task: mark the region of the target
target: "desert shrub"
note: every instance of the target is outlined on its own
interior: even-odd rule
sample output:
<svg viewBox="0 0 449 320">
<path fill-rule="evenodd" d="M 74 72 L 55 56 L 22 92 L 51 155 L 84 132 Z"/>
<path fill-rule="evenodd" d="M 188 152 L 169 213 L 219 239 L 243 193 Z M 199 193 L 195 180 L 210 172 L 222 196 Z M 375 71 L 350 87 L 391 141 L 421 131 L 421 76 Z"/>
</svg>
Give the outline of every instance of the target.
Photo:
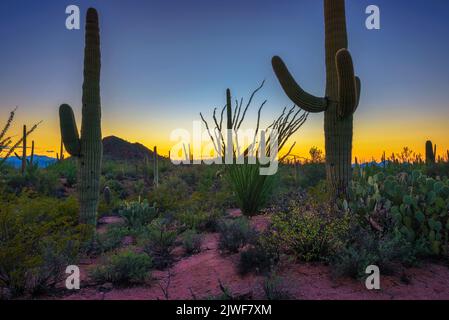
<svg viewBox="0 0 449 320">
<path fill-rule="evenodd" d="M 362 278 L 366 277 L 365 270 L 370 265 L 374 265 L 378 266 L 383 274 L 388 275 L 393 274 L 404 266 L 409 266 L 415 263 L 415 253 L 413 247 L 400 234 L 394 235 L 390 234 L 386 235 L 376 235 L 373 231 L 367 230 L 359 226 L 354 226 L 348 234 L 346 246 L 334 256 L 331 260 L 333 271 L 335 276 L 349 276 L 355 278 Z"/>
<path fill-rule="evenodd" d="M 116 180 L 112 179 L 105 179 L 104 182 L 102 181 L 101 189 L 103 190 L 105 186 L 108 186 L 113 194 L 114 194 L 120 197 L 120 195 L 124 194 L 126 191 L 122 183 Z"/>
<path fill-rule="evenodd" d="M 298 258 L 305 261 L 327 261 L 329 257 L 343 245 L 342 237 L 347 231 L 349 227 L 349 216 L 341 213 L 333 209 L 331 205 L 324 203 L 324 204 L 313 201 L 309 201 L 302 203 L 296 203 L 288 212 L 275 214 L 272 219 L 272 227 L 275 232 L 273 234 L 279 243 L 288 251 L 293 253 Z"/>
<path fill-rule="evenodd" d="M 203 239 L 202 235 L 197 233 L 196 230 L 191 229 L 186 231 L 182 234 L 182 245 L 188 255 L 193 254 L 201 252 L 202 239 Z"/>
<path fill-rule="evenodd" d="M 270 175 L 261 175 L 259 170 L 261 166 L 259 165 L 246 164 L 236 165 L 238 164 L 229 166 L 227 173 L 232 189 L 236 196 L 238 205 L 244 215 L 251 216 L 258 214 L 260 209 L 262 209 L 266 204 L 270 196 L 273 189 L 274 177 Z"/>
<path fill-rule="evenodd" d="M 284 289 L 282 287 L 284 280 L 273 273 L 270 273 L 269 275 L 265 277 L 263 285 L 263 289 L 267 300 L 288 300 L 292 299 L 291 295 Z"/>
<path fill-rule="evenodd" d="M 199 178 L 195 170 L 185 170 L 181 172 L 179 176 L 187 185 L 192 186 L 196 186 L 199 180 Z"/>
<path fill-rule="evenodd" d="M 95 268 L 90 274 L 93 279 L 98 282 L 111 282 L 118 285 L 129 285 L 144 282 L 149 275 L 149 270 L 152 265 L 151 257 L 145 254 L 134 253 L 133 251 L 127 250 L 121 252 L 112 254 L 106 257 L 102 264 Z"/>
<path fill-rule="evenodd" d="M 3 203 L 0 209 L 0 287 L 7 288 L 12 296 L 16 296 L 28 293 L 36 293 L 52 289 L 62 278 L 66 267 L 76 261 L 79 248 L 85 239 L 82 226 L 77 226 L 77 201 L 71 198 L 64 201 L 42 197 L 34 199 L 23 195 L 14 202 L 10 203 Z"/>
<path fill-rule="evenodd" d="M 155 206 L 150 206 L 147 200 L 142 201 L 133 201 L 129 202 L 125 201 L 122 208 L 119 210 L 119 214 L 125 221 L 127 226 L 131 229 L 138 230 L 149 223 L 157 217 L 158 212 Z"/>
<path fill-rule="evenodd" d="M 69 187 L 71 187 L 75 185 L 77 180 L 77 167 L 75 159 L 70 158 L 68 159 L 64 159 L 66 160 L 56 162 L 48 167 L 47 166 L 47 171 L 56 173 L 57 176 L 66 179 L 66 182 Z"/>
<path fill-rule="evenodd" d="M 122 243 L 124 238 L 130 233 L 128 229 L 124 227 L 120 226 L 110 226 L 104 234 L 99 234 L 97 237 L 98 246 L 101 252 L 107 252 L 120 247 Z"/>
<path fill-rule="evenodd" d="M 46 169 L 33 170 L 27 171 L 24 176 L 17 171 L 12 173 L 6 177 L 6 183 L 8 191 L 9 192 L 19 195 L 24 191 L 32 191 L 39 194 L 47 196 L 55 196 L 56 194 L 58 183 L 57 175 L 54 172 L 48 171 Z"/>
<path fill-rule="evenodd" d="M 316 186 L 321 181 L 326 179 L 326 172 L 324 163 L 309 163 L 303 164 L 298 166 L 297 171 L 298 169 L 298 182 L 301 187 L 305 189 Z"/>
<path fill-rule="evenodd" d="M 148 226 L 144 235 L 144 251 L 152 257 L 154 267 L 157 269 L 164 269 L 170 266 L 172 262 L 171 250 L 173 249 L 176 240 L 177 232 L 169 229 L 169 226 L 163 221 L 159 220 L 155 220 L 152 224 L 148 225 Z"/>
<path fill-rule="evenodd" d="M 373 221 L 379 225 L 387 232 L 401 233 L 406 240 L 416 245 L 417 249 L 424 249 L 429 255 L 440 256 L 448 254 L 449 228 L 448 212 L 449 204 L 449 179 L 438 180 L 425 176 L 419 171 L 413 171 L 409 173 L 403 172 L 393 175 L 385 174 L 381 172 L 371 176 L 366 176 L 362 171 L 353 182 L 351 200 L 345 204 L 348 210 L 355 213 L 366 221 Z"/>
<path fill-rule="evenodd" d="M 208 210 L 197 209 L 193 208 L 188 208 L 177 213 L 176 214 L 176 218 L 181 224 L 183 226 L 188 229 L 194 229 L 202 231 L 208 231 L 213 232 L 217 230 L 218 222 L 219 218 L 223 216 L 223 212 L 221 210 L 212 208 Z"/>
<path fill-rule="evenodd" d="M 168 211 L 178 209 L 184 200 L 188 199 L 190 195 L 189 186 L 181 179 L 175 176 L 171 176 L 161 182 L 158 188 L 154 189 L 149 195 L 149 201 L 156 203 L 158 207 L 163 211 Z"/>
<path fill-rule="evenodd" d="M 250 272 L 263 273 L 270 272 L 278 262 L 280 257 L 279 250 L 279 245 L 274 240 L 270 231 L 269 231 L 258 237 L 254 245 L 245 250 L 246 251 L 241 252 L 238 267 L 240 273 L 244 275 Z"/>
<path fill-rule="evenodd" d="M 219 238 L 219 248 L 224 251 L 227 251 L 232 253 L 236 253 L 246 244 L 254 239 L 256 233 L 254 229 L 252 229 L 247 219 L 243 217 L 232 220 L 223 220 L 220 222 L 218 227 L 220 235 Z"/>
</svg>

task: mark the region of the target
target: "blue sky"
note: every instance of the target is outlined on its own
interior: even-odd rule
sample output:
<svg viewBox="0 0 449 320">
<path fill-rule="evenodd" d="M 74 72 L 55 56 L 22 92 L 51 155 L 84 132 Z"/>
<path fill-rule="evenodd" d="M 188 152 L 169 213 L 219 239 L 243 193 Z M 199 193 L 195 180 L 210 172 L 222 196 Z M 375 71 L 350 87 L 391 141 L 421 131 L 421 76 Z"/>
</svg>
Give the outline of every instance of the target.
<svg viewBox="0 0 449 320">
<path fill-rule="evenodd" d="M 38 1 L 6 0 L 0 2 L 0 118 L 5 119 L 9 110 L 15 105 L 19 106 L 16 131 L 20 133 L 19 124 L 45 120 L 35 135 L 42 149 L 54 149 L 59 143 L 57 110 L 60 103 L 69 102 L 80 115 L 84 29 L 68 31 L 65 27 L 65 7 L 72 4 L 80 6 L 83 21 L 88 6 L 96 7 L 100 13 L 102 45 L 102 78 L 103 132 L 148 144 L 167 144 L 170 131 L 178 127 L 191 128 L 191 121 L 197 119 L 200 111 L 207 113 L 212 107 L 224 104 L 225 90 L 229 86 L 235 95 L 245 97 L 265 78 L 266 85 L 256 102 L 269 99 L 263 118 L 270 120 L 286 106 L 291 104 L 282 91 L 271 69 L 270 60 L 273 54 L 281 55 L 304 88 L 318 95 L 323 95 L 325 81 L 322 1 L 312 0 L 164 0 Z M 369 0 L 346 0 L 350 50 L 363 86 L 361 104 L 355 118 L 355 153 L 378 155 L 382 148 L 392 152 L 407 144 L 421 153 L 425 140 L 431 137 L 442 148 L 449 148 L 447 119 L 449 115 L 449 40 L 449 2 L 444 0 Z M 297 153 L 303 153 L 313 145 L 322 146 L 324 139 L 322 131 L 322 115 L 312 115 L 307 123 L 294 138 L 298 141 Z M 365 28 L 365 8 L 371 4 L 379 5 L 381 12 L 381 30 L 370 31 Z"/>
</svg>

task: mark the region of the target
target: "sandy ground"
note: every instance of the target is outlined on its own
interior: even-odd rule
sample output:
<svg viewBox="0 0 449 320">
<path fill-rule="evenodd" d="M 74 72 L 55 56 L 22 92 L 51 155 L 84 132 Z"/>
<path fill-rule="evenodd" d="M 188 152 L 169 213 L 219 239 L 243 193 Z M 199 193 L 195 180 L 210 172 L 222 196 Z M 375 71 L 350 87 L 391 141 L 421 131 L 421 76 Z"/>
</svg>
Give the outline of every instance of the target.
<svg viewBox="0 0 449 320">
<path fill-rule="evenodd" d="M 201 252 L 193 256 L 185 257 L 180 247 L 174 249 L 173 253 L 177 260 L 170 270 L 160 271 L 154 271 L 150 280 L 144 285 L 127 288 L 113 288 L 111 284 L 98 286 L 90 283 L 87 274 L 89 269 L 96 264 L 97 260 L 87 260 L 80 265 L 82 286 L 81 290 L 55 297 L 42 297 L 48 299 L 89 300 L 95 299 L 100 300 L 167 299 L 201 299 L 220 294 L 220 282 L 231 291 L 234 296 L 241 296 L 254 299 L 264 299 L 265 295 L 263 289 L 264 277 L 253 275 L 240 276 L 237 270 L 239 254 L 229 255 L 223 255 L 218 249 L 218 233 L 211 233 L 204 236 Z M 347 278 L 333 280 L 329 267 L 321 264 L 303 263 L 282 260 L 277 273 L 282 278 L 281 287 L 294 299 L 318 300 L 322 299 L 341 300 L 347 300 L 434 299 L 449 299 L 449 270 L 447 266 L 430 263 L 425 263 L 419 268 L 413 268 L 405 271 L 407 284 L 400 280 L 405 276 L 381 276 L 381 290 L 367 290 L 363 282 Z M 253 217 L 251 222 L 256 229 L 262 230 L 269 224 L 269 217 L 265 216 Z M 99 227 L 102 232 L 105 225 L 119 222 L 118 218 L 103 218 L 104 225 Z"/>
</svg>

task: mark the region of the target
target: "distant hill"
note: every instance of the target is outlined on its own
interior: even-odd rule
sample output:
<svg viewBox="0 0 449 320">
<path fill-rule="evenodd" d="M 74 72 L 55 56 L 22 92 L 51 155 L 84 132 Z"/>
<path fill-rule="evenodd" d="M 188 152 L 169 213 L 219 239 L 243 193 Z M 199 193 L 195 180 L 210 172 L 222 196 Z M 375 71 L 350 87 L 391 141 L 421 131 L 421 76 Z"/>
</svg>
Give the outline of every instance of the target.
<svg viewBox="0 0 449 320">
<path fill-rule="evenodd" d="M 145 156 L 152 160 L 153 157 L 153 152 L 143 145 L 139 143 L 131 143 L 125 140 L 115 136 L 110 136 L 103 138 L 103 158 L 111 160 L 144 160 Z"/>
</svg>

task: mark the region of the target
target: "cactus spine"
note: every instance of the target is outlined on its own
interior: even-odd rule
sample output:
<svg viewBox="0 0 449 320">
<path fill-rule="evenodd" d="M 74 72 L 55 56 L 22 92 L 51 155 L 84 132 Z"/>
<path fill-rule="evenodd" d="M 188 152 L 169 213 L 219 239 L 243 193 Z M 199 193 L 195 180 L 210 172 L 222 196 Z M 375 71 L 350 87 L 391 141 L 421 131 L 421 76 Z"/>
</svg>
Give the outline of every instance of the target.
<svg viewBox="0 0 449 320">
<path fill-rule="evenodd" d="M 86 224 L 96 225 L 98 203 L 99 199 L 99 182 L 101 169 L 102 153 L 101 116 L 100 89 L 100 73 L 101 63 L 99 27 L 98 16 L 97 11 L 90 7 L 87 12 L 86 23 L 84 67 L 84 77 L 82 103 L 82 113 L 81 136 L 79 135 L 72 108 L 66 104 L 61 105 L 59 112 L 60 116 L 60 124 L 62 137 L 66 151 L 71 155 L 78 158 L 78 189 L 80 206 L 79 221 Z"/>
<path fill-rule="evenodd" d="M 427 141 L 426 142 L 426 164 L 435 164 L 436 156 L 436 145 L 432 145 L 434 144 L 429 140 Z"/>
<path fill-rule="evenodd" d="M 276 56 L 272 59 L 273 68 L 278 79 L 286 94 L 296 105 L 305 110 L 313 113 L 324 112 L 324 121 L 327 181 L 331 192 L 334 197 L 346 197 L 352 174 L 351 162 L 352 156 L 353 115 L 357 108 L 359 103 L 361 83 L 359 78 L 354 76 L 352 57 L 347 49 L 348 45 L 347 37 L 345 11 L 345 0 L 324 0 L 325 33 L 326 69 L 326 90 L 325 97 L 316 97 L 306 92 L 298 85 L 282 60 Z"/>
</svg>

